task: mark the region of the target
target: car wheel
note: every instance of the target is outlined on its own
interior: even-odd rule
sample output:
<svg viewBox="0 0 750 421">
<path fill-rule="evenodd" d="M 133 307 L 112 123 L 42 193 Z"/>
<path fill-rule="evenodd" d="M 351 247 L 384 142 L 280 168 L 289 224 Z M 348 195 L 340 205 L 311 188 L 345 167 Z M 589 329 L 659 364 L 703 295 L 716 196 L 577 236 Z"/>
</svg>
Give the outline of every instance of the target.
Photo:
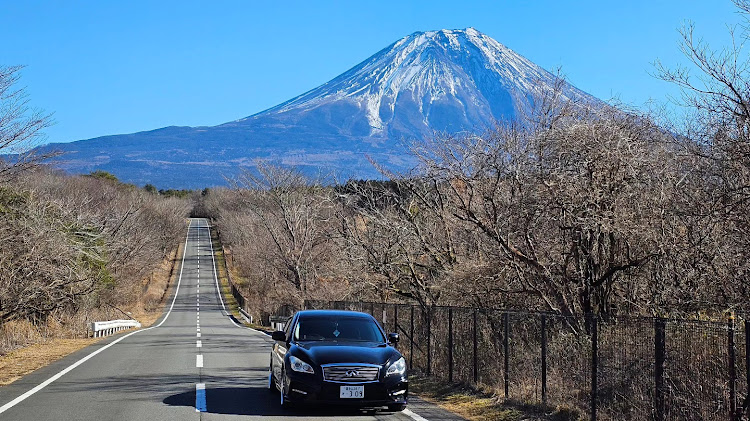
<svg viewBox="0 0 750 421">
<path fill-rule="evenodd" d="M 406 404 L 389 404 L 388 407 L 389 411 L 395 412 L 399 412 L 403 411 L 406 407 Z"/>
</svg>

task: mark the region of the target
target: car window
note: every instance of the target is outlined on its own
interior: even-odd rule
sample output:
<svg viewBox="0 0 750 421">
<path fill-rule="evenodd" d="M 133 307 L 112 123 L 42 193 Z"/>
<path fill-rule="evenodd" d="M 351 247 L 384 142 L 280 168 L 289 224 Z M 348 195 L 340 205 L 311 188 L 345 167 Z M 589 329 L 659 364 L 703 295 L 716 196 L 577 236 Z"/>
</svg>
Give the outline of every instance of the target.
<svg viewBox="0 0 750 421">
<path fill-rule="evenodd" d="M 384 342 L 383 334 L 375 321 L 370 319 L 359 317 L 318 317 L 314 318 L 301 318 L 298 322 L 294 334 L 295 340 L 306 341 L 353 341 Z"/>
</svg>

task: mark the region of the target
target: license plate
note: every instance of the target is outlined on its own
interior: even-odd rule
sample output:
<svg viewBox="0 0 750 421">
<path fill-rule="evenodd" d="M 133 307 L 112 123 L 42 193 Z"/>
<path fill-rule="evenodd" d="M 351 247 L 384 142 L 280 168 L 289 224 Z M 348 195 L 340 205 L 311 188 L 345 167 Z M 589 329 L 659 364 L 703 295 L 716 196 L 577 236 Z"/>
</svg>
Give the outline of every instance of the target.
<svg viewBox="0 0 750 421">
<path fill-rule="evenodd" d="M 351 398 L 360 399 L 364 398 L 364 386 L 340 386 L 340 398 L 345 399 Z"/>
</svg>

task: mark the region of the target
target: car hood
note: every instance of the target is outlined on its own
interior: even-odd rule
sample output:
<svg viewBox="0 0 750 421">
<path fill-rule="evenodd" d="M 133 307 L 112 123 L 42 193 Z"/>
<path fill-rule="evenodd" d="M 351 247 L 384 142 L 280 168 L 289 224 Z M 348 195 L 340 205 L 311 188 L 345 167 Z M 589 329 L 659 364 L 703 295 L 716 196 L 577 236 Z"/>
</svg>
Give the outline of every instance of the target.
<svg viewBox="0 0 750 421">
<path fill-rule="evenodd" d="M 361 363 L 382 365 L 389 361 L 397 359 L 401 355 L 393 347 L 375 343 L 341 343 L 319 342 L 302 342 L 295 345 L 299 351 L 307 356 L 312 363 L 319 365 L 334 363 Z"/>
</svg>

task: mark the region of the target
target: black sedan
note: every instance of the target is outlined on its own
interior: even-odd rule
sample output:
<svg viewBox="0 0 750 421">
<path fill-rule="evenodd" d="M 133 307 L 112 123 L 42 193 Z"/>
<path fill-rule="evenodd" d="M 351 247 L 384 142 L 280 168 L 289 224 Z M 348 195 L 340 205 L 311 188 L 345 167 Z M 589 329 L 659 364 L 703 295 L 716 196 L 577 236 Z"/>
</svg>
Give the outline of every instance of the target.
<svg viewBox="0 0 750 421">
<path fill-rule="evenodd" d="M 280 391 L 280 401 L 283 408 L 295 403 L 316 403 L 370 407 L 386 406 L 393 411 L 402 411 L 407 404 L 408 384 L 405 359 L 392 345 L 398 341 L 398 334 L 392 333 L 387 337 L 378 322 L 369 314 L 350 311 L 320 310 L 307 310 L 298 312 L 288 320 L 284 331 L 274 332 L 272 336 L 275 342 L 271 354 L 268 388 Z"/>
</svg>

